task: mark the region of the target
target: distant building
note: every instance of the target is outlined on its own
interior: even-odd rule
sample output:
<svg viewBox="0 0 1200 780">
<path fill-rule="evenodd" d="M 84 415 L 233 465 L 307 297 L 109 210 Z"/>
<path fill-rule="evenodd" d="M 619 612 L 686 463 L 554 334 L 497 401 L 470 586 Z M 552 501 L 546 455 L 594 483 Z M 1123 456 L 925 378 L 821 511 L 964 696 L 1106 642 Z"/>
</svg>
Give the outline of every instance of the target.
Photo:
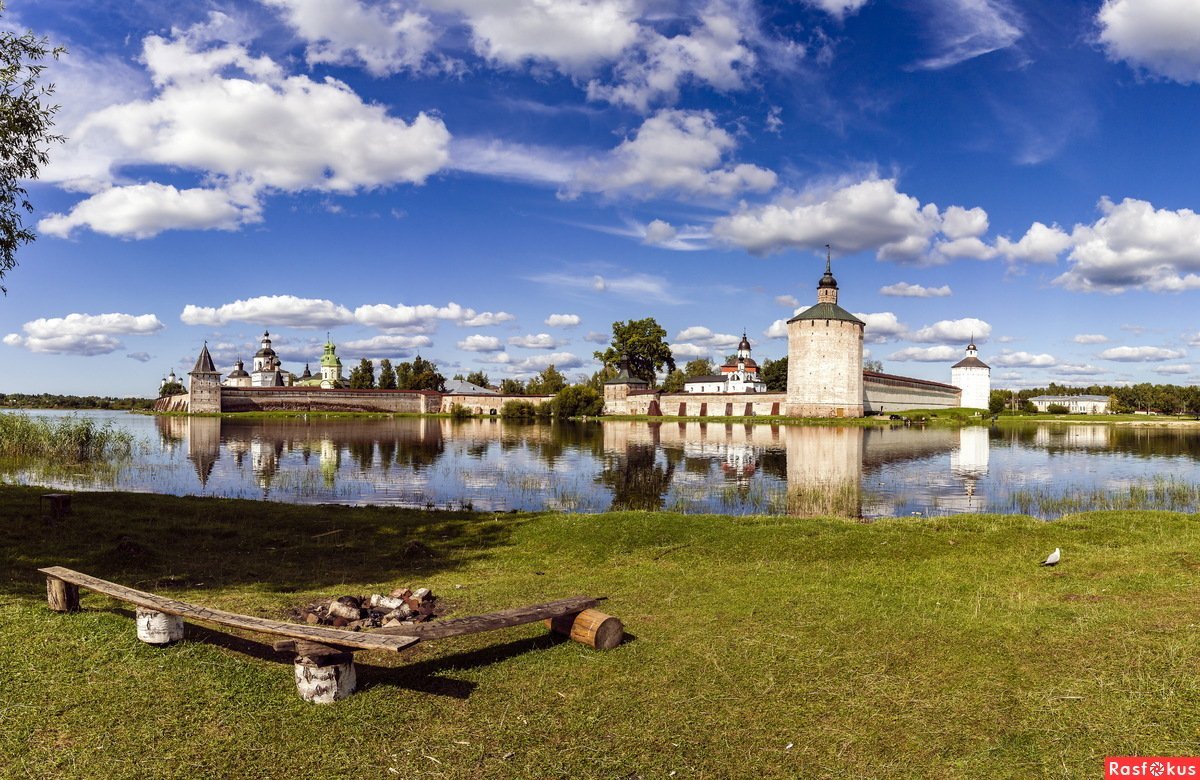
<svg viewBox="0 0 1200 780">
<path fill-rule="evenodd" d="M 251 380 L 251 387 L 270 387 L 283 386 L 289 382 L 285 380 L 285 375 L 281 370 L 280 359 L 272 347 L 272 342 L 269 336 L 269 332 L 264 332 L 260 345 L 259 351 L 255 354 Z"/>
<path fill-rule="evenodd" d="M 168 375 L 162 378 L 159 389 L 160 391 L 169 384 L 182 384 L 176 375 L 173 368 Z"/>
<path fill-rule="evenodd" d="M 447 380 L 445 383 L 445 388 L 444 392 L 448 394 L 471 395 L 500 395 L 497 391 L 463 380 Z"/>
<path fill-rule="evenodd" d="M 719 374 L 698 376 L 685 380 L 684 393 L 717 393 L 734 394 L 763 392 L 767 390 L 766 383 L 759 379 L 758 366 L 751 356 L 751 346 L 744 332 L 736 356 L 729 362 L 721 366 Z"/>
<path fill-rule="evenodd" d="M 245 371 L 243 362 L 240 358 L 236 363 L 236 368 L 227 375 L 224 385 L 228 387 L 252 387 L 252 379 L 249 373 Z"/>
<path fill-rule="evenodd" d="M 336 389 L 344 386 L 342 375 L 342 362 L 336 354 L 336 347 L 328 336 L 320 362 L 321 370 L 320 388 L 325 389 Z"/>
<path fill-rule="evenodd" d="M 1039 412 L 1047 412 L 1052 404 L 1066 407 L 1069 414 L 1109 414 L 1109 396 L 1095 395 L 1050 396 L 1046 395 L 1029 398 Z"/>
<path fill-rule="evenodd" d="M 966 347 L 966 357 L 953 366 L 951 372 L 951 384 L 962 390 L 961 406 L 969 408 L 988 409 L 990 398 L 990 367 L 979 359 L 976 346 L 973 341 Z"/>
</svg>

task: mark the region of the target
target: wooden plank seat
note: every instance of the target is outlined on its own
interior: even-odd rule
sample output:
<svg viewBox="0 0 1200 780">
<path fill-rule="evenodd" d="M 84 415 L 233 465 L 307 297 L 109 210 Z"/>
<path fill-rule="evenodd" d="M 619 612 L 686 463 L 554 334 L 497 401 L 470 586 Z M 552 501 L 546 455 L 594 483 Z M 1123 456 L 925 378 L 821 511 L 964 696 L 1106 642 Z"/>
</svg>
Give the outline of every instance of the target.
<svg viewBox="0 0 1200 780">
<path fill-rule="evenodd" d="M 617 646 L 624 636 L 621 621 L 593 609 L 602 599 L 581 596 L 483 615 L 365 631 L 355 631 L 272 620 L 214 609 L 137 590 L 56 565 L 38 570 L 47 577 L 47 598 L 50 608 L 61 613 L 79 610 L 79 587 L 136 605 L 138 638 L 152 644 L 168 644 L 183 637 L 183 618 L 283 637 L 272 645 L 278 651 L 295 651 L 295 678 L 301 697 L 309 701 L 327 703 L 349 696 L 356 684 L 352 652 L 359 650 L 402 651 L 419 642 L 452 637 L 543 621 L 550 629 L 600 650 Z"/>
</svg>

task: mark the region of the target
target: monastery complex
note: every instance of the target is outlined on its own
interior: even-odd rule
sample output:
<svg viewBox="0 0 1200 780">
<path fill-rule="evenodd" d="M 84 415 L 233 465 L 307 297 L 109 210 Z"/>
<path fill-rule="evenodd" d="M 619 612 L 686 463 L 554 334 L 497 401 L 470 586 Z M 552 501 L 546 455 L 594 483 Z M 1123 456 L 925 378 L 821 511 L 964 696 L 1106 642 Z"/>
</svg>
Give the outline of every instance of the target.
<svg viewBox="0 0 1200 780">
<path fill-rule="evenodd" d="M 979 358 L 975 343 L 968 345 L 965 357 L 951 368 L 951 384 L 863 370 L 864 322 L 838 304 L 838 285 L 828 264 L 817 286 L 817 302 L 787 322 L 788 371 L 786 392 L 767 391 L 744 333 L 735 357 L 720 368 L 721 374 L 691 378 L 680 393 L 665 393 L 630 373 L 625 366 L 603 386 L 605 415 L 720 417 L 760 416 L 815 417 L 856 417 L 903 412 L 910 409 L 987 408 L 990 391 L 990 368 Z M 250 373 L 241 360 L 223 380 L 205 344 L 189 377 L 188 393 L 158 399 L 155 410 L 206 413 L 282 410 L 313 411 L 368 411 L 402 413 L 445 413 L 460 404 L 476 414 L 498 415 L 505 401 L 549 402 L 550 396 L 505 396 L 468 385 L 449 392 L 389 390 L 350 390 L 344 386 L 341 361 L 332 342 L 327 340 L 317 376 L 307 367 L 298 380 L 282 370 L 268 333 L 264 334 Z"/>
</svg>

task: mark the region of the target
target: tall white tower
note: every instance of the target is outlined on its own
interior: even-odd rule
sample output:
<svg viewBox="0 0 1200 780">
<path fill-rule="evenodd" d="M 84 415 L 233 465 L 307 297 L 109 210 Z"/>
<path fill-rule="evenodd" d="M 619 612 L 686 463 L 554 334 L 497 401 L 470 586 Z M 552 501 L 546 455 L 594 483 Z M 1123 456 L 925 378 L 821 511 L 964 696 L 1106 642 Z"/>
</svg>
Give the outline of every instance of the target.
<svg viewBox="0 0 1200 780">
<path fill-rule="evenodd" d="M 987 410 L 989 406 L 990 390 L 990 367 L 979 359 L 976 345 L 972 342 L 966 347 L 966 357 L 952 367 L 951 383 L 962 390 L 961 406 L 965 408 L 975 408 Z"/>
<path fill-rule="evenodd" d="M 863 343 L 865 323 L 838 305 L 838 288 L 827 257 L 827 268 L 818 285 L 817 303 L 787 322 L 788 350 L 788 377 L 785 415 L 797 417 L 863 417 Z"/>
</svg>

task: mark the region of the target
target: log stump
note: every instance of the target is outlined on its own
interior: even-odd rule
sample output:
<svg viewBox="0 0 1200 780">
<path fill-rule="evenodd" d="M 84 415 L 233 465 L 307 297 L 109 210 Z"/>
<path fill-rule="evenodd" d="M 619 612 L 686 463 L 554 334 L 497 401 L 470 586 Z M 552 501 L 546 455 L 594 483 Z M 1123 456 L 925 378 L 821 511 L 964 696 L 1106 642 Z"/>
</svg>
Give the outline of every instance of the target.
<svg viewBox="0 0 1200 780">
<path fill-rule="evenodd" d="M 581 612 L 549 619 L 544 622 L 550 630 L 567 636 L 573 640 L 597 649 L 605 650 L 614 648 L 620 644 L 624 637 L 623 625 L 619 619 L 593 609 L 588 609 Z"/>
<path fill-rule="evenodd" d="M 312 703 L 327 704 L 343 699 L 351 695 L 356 690 L 356 674 L 352 653 L 335 653 L 321 656 L 298 656 L 294 662 L 295 679 L 299 695 L 304 700 Z"/>
<path fill-rule="evenodd" d="M 79 587 L 55 577 L 47 577 L 47 595 L 48 605 L 51 610 L 58 612 L 74 612 L 80 610 L 79 597 Z"/>
<path fill-rule="evenodd" d="M 135 619 L 138 639 L 148 644 L 163 646 L 182 640 L 184 633 L 184 622 L 182 617 L 138 607 L 135 612 Z"/>
<path fill-rule="evenodd" d="M 39 501 L 43 508 L 43 514 L 46 519 L 55 521 L 71 514 L 71 495 L 62 493 L 49 493 L 41 496 Z"/>
</svg>

